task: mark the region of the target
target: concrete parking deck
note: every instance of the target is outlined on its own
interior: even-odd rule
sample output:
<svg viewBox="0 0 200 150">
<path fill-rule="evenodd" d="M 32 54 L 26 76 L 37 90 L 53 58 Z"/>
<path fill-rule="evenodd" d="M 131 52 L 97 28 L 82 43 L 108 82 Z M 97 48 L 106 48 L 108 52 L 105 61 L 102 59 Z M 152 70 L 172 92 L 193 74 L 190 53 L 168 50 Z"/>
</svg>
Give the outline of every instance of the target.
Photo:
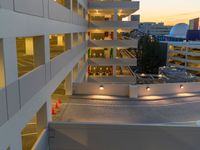
<svg viewBox="0 0 200 150">
<path fill-rule="evenodd" d="M 130 101 L 129 99 L 105 100 L 85 99 L 77 98 L 72 98 L 65 104 L 63 112 L 56 121 L 67 122 L 79 122 L 102 123 L 106 123 L 129 124 L 175 124 L 192 125 L 196 125 L 196 121 L 200 120 L 200 97 L 196 96 L 198 97 L 193 97 L 171 98 L 154 101 Z"/>
</svg>

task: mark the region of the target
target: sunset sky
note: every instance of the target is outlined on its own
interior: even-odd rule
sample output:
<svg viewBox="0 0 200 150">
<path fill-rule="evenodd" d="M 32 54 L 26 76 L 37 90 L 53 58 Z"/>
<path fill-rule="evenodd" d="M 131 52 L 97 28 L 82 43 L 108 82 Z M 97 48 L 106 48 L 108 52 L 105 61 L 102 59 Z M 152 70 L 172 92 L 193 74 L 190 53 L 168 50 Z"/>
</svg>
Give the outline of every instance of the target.
<svg viewBox="0 0 200 150">
<path fill-rule="evenodd" d="M 136 13 L 139 13 L 141 16 L 141 22 L 163 22 L 168 25 L 174 25 L 174 24 L 183 22 L 188 23 L 189 19 L 200 17 L 200 0 L 140 0 L 140 10 Z"/>
</svg>

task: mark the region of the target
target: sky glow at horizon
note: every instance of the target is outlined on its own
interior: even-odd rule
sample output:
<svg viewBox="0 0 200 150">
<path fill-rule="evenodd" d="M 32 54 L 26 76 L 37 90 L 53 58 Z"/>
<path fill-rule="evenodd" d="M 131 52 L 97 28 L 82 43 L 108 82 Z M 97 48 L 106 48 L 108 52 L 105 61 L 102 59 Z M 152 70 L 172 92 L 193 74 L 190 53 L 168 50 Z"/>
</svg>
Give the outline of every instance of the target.
<svg viewBox="0 0 200 150">
<path fill-rule="evenodd" d="M 177 23 L 183 23 L 181 22 L 188 23 L 189 23 L 189 19 L 200 17 L 200 0 L 140 0 L 140 10 L 137 12 L 135 13 L 140 14 L 141 20 L 141 22 L 163 22 L 167 25 L 173 25 Z"/>
</svg>

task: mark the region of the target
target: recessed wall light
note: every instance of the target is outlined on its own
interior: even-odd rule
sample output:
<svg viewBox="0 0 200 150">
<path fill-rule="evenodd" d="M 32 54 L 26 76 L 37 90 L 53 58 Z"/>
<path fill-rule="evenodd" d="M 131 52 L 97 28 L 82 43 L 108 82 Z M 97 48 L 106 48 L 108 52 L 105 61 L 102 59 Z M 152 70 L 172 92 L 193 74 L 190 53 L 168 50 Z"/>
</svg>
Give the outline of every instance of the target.
<svg viewBox="0 0 200 150">
<path fill-rule="evenodd" d="M 104 90 L 104 86 L 102 85 L 100 85 L 99 88 L 100 90 Z"/>
<path fill-rule="evenodd" d="M 182 85 L 179 86 L 181 87 L 179 88 L 184 89 L 184 86 Z"/>
<path fill-rule="evenodd" d="M 150 91 L 151 90 L 149 86 L 145 88 L 147 89 L 145 90 Z"/>
<path fill-rule="evenodd" d="M 142 73 L 141 76 L 144 77 L 145 75 L 146 74 Z"/>
</svg>

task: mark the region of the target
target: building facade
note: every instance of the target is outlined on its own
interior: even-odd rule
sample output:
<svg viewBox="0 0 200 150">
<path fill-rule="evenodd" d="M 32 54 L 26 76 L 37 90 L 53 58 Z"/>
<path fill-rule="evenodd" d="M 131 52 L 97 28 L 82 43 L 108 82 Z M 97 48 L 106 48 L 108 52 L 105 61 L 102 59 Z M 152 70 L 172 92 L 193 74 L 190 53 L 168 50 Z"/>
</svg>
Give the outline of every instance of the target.
<svg viewBox="0 0 200 150">
<path fill-rule="evenodd" d="M 133 29 L 137 29 L 139 21 L 124 21 L 123 18 L 127 17 L 139 9 L 139 2 L 128 0 L 122 1 L 71 0 L 0 0 L 0 140 L 0 150 L 20 150 L 39 149 L 44 150 L 44 147 L 48 149 L 48 123 L 52 121 L 54 112 L 54 106 L 58 107 L 55 101 L 57 94 L 72 95 L 72 82 L 81 82 L 96 76 L 105 78 L 121 76 L 128 76 L 134 79 L 130 71 L 129 66 L 136 66 L 136 60 L 133 55 L 127 48 L 137 48 L 137 39 L 128 39 L 123 34 Z"/>
<path fill-rule="evenodd" d="M 71 84 L 79 78 L 85 78 L 78 76 L 79 72 L 86 70 L 86 59 L 87 40 L 86 38 L 88 27 L 87 15 L 88 5 L 87 1 L 81 0 L 13 0 L 0 0 L 0 85 L 0 150 L 25 150 L 36 149 L 39 147 L 34 147 L 34 143 L 42 141 L 47 143 L 48 137 L 45 138 L 48 124 L 52 120 L 51 111 L 52 100 L 51 95 L 62 81 L 65 80 L 65 86 L 66 93 L 70 94 Z"/>
<path fill-rule="evenodd" d="M 135 57 L 133 53 L 128 50 L 128 48 L 137 48 L 138 40 L 126 36 L 126 32 L 127 33 L 134 29 L 138 29 L 139 20 L 135 21 L 130 20 L 132 14 L 139 9 L 139 2 L 130 0 L 124 1 L 110 1 L 104 0 L 106 1 L 89 1 L 88 16 L 89 25 L 88 36 L 89 40 L 88 45 L 88 76 L 88 80 L 91 81 L 113 82 L 113 80 L 118 81 L 122 80 L 130 81 L 130 79 L 134 80 L 131 70 L 128 66 L 136 66 L 137 62 Z"/>
<path fill-rule="evenodd" d="M 200 74 L 200 42 L 169 42 L 168 45 L 168 55 L 167 62 L 168 66 L 173 66 L 181 68 L 185 68 L 188 71 L 194 74 L 199 76 Z"/>
</svg>

